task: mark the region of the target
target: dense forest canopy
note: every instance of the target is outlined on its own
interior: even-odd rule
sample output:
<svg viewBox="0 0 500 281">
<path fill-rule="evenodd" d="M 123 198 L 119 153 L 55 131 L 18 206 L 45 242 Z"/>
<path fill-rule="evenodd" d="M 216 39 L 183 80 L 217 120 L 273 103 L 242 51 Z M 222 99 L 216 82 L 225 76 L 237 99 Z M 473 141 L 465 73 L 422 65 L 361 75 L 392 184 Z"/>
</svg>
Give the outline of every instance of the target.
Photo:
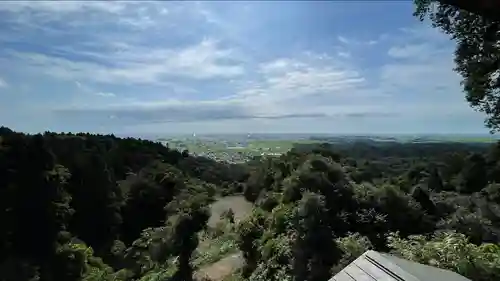
<svg viewBox="0 0 500 281">
<path fill-rule="evenodd" d="M 257 158 L 245 164 L 227 164 L 192 156 L 152 141 L 103 135 L 50 133 L 27 135 L 2 127 L 0 131 L 0 216 L 3 225 L 0 229 L 0 280 L 13 280 L 192 280 L 196 275 L 208 236 L 217 241 L 230 237 L 229 247 L 241 252 L 244 263 L 231 277 L 235 280 L 326 280 L 367 249 L 390 252 L 411 260 L 455 271 L 474 280 L 499 280 L 500 269 L 500 144 L 457 144 L 381 143 L 359 142 L 344 144 L 302 144 L 280 157 Z M 207 225 L 211 203 L 227 195 L 241 195 L 253 204 L 253 209 L 247 217 L 236 220 L 231 209 L 224 213 L 224 220 L 216 226 Z"/>
</svg>

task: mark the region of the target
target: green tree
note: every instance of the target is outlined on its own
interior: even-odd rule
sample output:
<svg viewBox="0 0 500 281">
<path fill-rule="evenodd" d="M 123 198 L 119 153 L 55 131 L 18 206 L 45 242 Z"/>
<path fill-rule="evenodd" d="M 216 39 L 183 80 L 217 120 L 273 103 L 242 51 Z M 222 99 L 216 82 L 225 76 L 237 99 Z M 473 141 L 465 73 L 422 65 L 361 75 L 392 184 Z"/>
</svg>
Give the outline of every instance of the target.
<svg viewBox="0 0 500 281">
<path fill-rule="evenodd" d="M 333 232 L 329 225 L 328 213 L 324 197 L 313 193 L 306 193 L 300 202 L 297 211 L 296 237 L 292 247 L 293 257 L 292 273 L 295 281 L 317 281 L 328 280 L 331 276 L 331 270 L 334 264 L 338 262 L 341 256 L 341 252 L 335 243 Z"/>
<path fill-rule="evenodd" d="M 402 239 L 397 235 L 391 235 L 389 239 L 389 245 L 395 253 L 409 260 L 445 269 L 454 271 L 464 276 L 476 281 L 481 281 L 498 280 L 500 277 L 500 247 L 495 244 L 488 244 L 476 245 L 469 242 L 465 235 L 452 232 L 444 232 L 435 235 L 431 240 L 427 240 L 424 236 L 419 235 L 415 236 L 411 236 L 407 239 Z"/>
<path fill-rule="evenodd" d="M 348 265 L 365 252 L 373 248 L 372 244 L 368 238 L 363 236 L 358 233 L 354 233 L 347 236 L 336 239 L 337 244 L 339 248 L 342 252 L 342 257 L 339 262 L 334 268 L 333 273 L 335 274 L 341 270 Z"/>
<path fill-rule="evenodd" d="M 124 184 L 128 186 L 127 196 L 123 210 L 123 232 L 122 239 L 128 245 L 133 241 L 139 237 L 142 230 L 149 227 L 158 227 L 165 224 L 167 217 L 167 213 L 165 207 L 174 197 L 177 192 L 183 189 L 184 184 L 182 176 L 178 170 L 168 164 L 160 163 L 154 163 L 141 170 L 137 176 L 133 175 L 128 178 Z"/>
<path fill-rule="evenodd" d="M 249 277 L 256 268 L 261 257 L 261 255 L 256 246 L 258 239 L 262 237 L 265 229 L 265 222 L 266 218 L 265 214 L 261 211 L 257 209 L 253 211 L 252 215 L 246 219 L 240 222 L 237 226 L 238 239 L 237 241 L 239 249 L 241 250 L 245 259 L 245 264 L 242 270 L 242 275 L 245 277 Z"/>
<path fill-rule="evenodd" d="M 205 225 L 208 220 L 208 215 L 206 210 L 195 210 L 189 214 L 180 214 L 176 219 L 174 229 L 174 243 L 173 252 L 178 255 L 178 269 L 173 278 L 173 280 L 184 281 L 192 280 L 193 270 L 192 266 L 190 262 L 192 254 L 198 245 L 198 238 L 197 234 Z"/>
<path fill-rule="evenodd" d="M 95 257 L 92 248 L 88 247 L 84 244 L 76 244 L 71 242 L 60 246 L 56 252 L 56 256 L 52 265 L 53 266 L 52 271 L 54 280 L 66 281 L 95 280 L 111 280 L 111 275 L 113 274 L 113 270 L 108 266 L 102 262 L 100 258 Z M 97 279 L 92 279 L 96 277 L 100 277 Z"/>
<path fill-rule="evenodd" d="M 488 200 L 494 202 L 498 204 L 500 204 L 500 184 L 498 183 L 492 183 L 494 184 L 490 184 L 483 189 L 482 191 Z"/>
<path fill-rule="evenodd" d="M 74 211 L 70 208 L 71 197 L 66 190 L 66 186 L 70 173 L 66 168 L 56 163 L 55 158 L 46 141 L 42 135 L 26 136 L 19 134 L 2 135 L 2 142 L 0 152 L 1 173 L 0 178 L 0 187 L 2 191 L 2 228 L 0 236 L 5 239 L 2 243 L 1 262 L 18 261 L 19 265 L 32 266 L 31 269 L 26 268 L 27 272 L 17 272 L 17 274 L 36 276 L 40 273 L 40 280 L 50 280 L 51 272 L 50 267 L 55 258 L 55 252 L 62 237 L 67 228 L 69 220 Z M 18 275 L 19 279 L 24 278 Z M 0 271 L 0 275 L 5 275 Z"/>
<path fill-rule="evenodd" d="M 193 251 L 198 247 L 198 232 L 205 228 L 209 217 L 209 211 L 207 207 L 209 200 L 206 195 L 200 194 L 193 196 L 189 194 L 183 194 L 178 200 L 178 202 L 172 202 L 166 208 L 170 210 L 174 209 L 178 212 L 169 218 L 167 226 L 171 228 L 171 242 L 168 249 L 171 254 L 178 256 L 178 265 L 176 273 L 172 276 L 173 280 L 182 281 L 188 281 L 192 280 L 193 270 L 191 263 L 191 258 Z"/>
<path fill-rule="evenodd" d="M 418 185 L 413 188 L 412 192 L 412 196 L 422 207 L 428 214 L 432 215 L 436 214 L 436 208 L 434 204 L 430 198 L 429 193 L 426 188 L 420 185 Z"/>
<path fill-rule="evenodd" d="M 466 161 L 463 169 L 461 172 L 461 181 L 460 191 L 467 193 L 479 192 L 486 186 L 488 182 L 486 161 L 482 155 L 475 153 L 466 158 Z"/>
<path fill-rule="evenodd" d="M 448 4 L 444 4 L 434 0 L 414 0 L 416 7 L 414 15 L 423 20 L 428 17 L 432 22 L 433 26 L 440 29 L 454 40 L 457 44 L 455 55 L 456 71 L 461 75 L 463 88 L 466 93 L 466 99 L 474 109 L 484 112 L 486 116 L 485 125 L 493 131 L 500 131 L 500 58 L 500 22 L 491 20 Z"/>
<path fill-rule="evenodd" d="M 439 192 L 443 190 L 444 185 L 441 177 L 437 168 L 433 167 L 435 168 L 431 168 L 430 171 L 429 175 L 427 179 L 427 185 L 428 189 L 432 191 Z"/>
<path fill-rule="evenodd" d="M 384 185 L 376 189 L 375 197 L 376 201 L 374 207 L 382 214 L 386 215 L 388 229 L 392 231 L 401 231 L 402 235 L 407 235 L 432 231 L 434 226 L 427 215 L 424 211 L 419 203 L 410 196 L 406 194 L 396 187 L 388 185 Z"/>
<path fill-rule="evenodd" d="M 100 153 L 90 153 L 89 154 L 80 156 L 73 167 L 72 172 L 72 176 L 69 182 L 69 189 L 73 197 L 72 204 L 75 210 L 70 226 L 71 232 L 87 243 L 101 255 L 109 250 L 112 244 L 118 237 L 122 219 L 120 212 L 121 205 L 121 201 L 120 191 L 114 178 L 114 174 L 105 161 Z"/>
</svg>

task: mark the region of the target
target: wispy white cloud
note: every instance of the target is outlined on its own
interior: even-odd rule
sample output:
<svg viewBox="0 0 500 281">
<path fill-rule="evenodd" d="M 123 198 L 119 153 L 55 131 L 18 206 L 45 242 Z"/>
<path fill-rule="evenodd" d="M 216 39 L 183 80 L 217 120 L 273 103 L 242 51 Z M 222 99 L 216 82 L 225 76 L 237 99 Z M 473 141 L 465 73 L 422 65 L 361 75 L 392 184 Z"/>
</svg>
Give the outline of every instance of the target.
<svg viewBox="0 0 500 281">
<path fill-rule="evenodd" d="M 347 61 L 340 61 L 326 54 L 318 54 L 310 51 L 294 57 L 285 57 L 259 63 L 256 68 L 247 70 L 254 74 L 254 79 L 236 80 L 236 87 L 234 93 L 213 100 L 182 100 L 170 99 L 148 103 L 140 102 L 104 104 L 100 107 L 85 107 L 63 108 L 55 110 L 59 114 L 74 114 L 111 115 L 115 117 L 112 121 L 126 120 L 129 124 L 155 122 L 188 122 L 230 119 L 255 119 L 320 118 L 344 117 L 355 118 L 407 116 L 438 115 L 462 114 L 466 108 L 461 104 L 438 98 L 430 99 L 422 99 L 412 96 L 419 95 L 431 97 L 440 89 L 447 91 L 457 91 L 458 83 L 456 75 L 450 70 L 452 65 L 451 53 L 447 56 L 442 56 L 446 51 L 450 52 L 430 43 L 424 48 L 419 45 L 402 45 L 397 43 L 401 37 L 397 37 L 394 41 L 396 45 L 388 47 L 389 56 L 406 59 L 387 63 L 378 67 L 375 76 L 370 76 L 344 56 Z M 399 35 L 411 41 L 415 33 L 405 32 Z M 419 101 L 410 101 L 415 98 Z"/>
<path fill-rule="evenodd" d="M 357 46 L 371 46 L 377 44 L 380 40 L 381 38 L 374 39 L 370 39 L 366 40 L 366 39 L 355 38 L 351 38 L 344 36 L 339 35 L 338 37 L 337 35 L 337 40 L 344 45 Z"/>
<path fill-rule="evenodd" d="M 220 5 L 212 2 L 72 1 L 0 2 L 0 22 L 5 22 L 5 28 L 0 30 L 0 70 L 11 85 L 15 85 L 20 76 L 29 81 L 32 95 L 45 95 L 44 102 L 33 106 L 65 124 L 105 123 L 118 130 L 126 126 L 179 122 L 207 124 L 253 120 L 259 124 L 278 124 L 289 128 L 287 121 L 313 125 L 321 119 L 326 129 L 331 120 L 395 120 L 401 117 L 419 119 L 470 112 L 462 98 L 449 98 L 454 94 L 462 97 L 458 77 L 453 72 L 452 52 L 443 35 L 426 28 L 403 28 L 394 33 L 394 28 L 378 36 L 376 31 L 365 37 L 349 32 L 313 37 L 323 27 L 310 24 L 310 33 L 301 38 L 292 28 L 274 27 L 274 22 L 285 20 L 289 26 L 306 6 L 296 6 L 289 14 L 269 11 L 277 3 L 255 6 L 250 2 L 243 4 L 250 7 Z M 281 37 L 297 38 L 297 46 L 289 46 L 281 41 Z M 325 42 L 303 43 L 310 38 L 325 38 Z M 57 97 L 53 97 L 53 89 L 58 89 Z M 262 22 L 254 20 L 259 15 Z M 19 104 L 27 104 L 26 98 Z"/>
<path fill-rule="evenodd" d="M 8 86 L 7 82 L 5 80 L 0 77 L 0 88 L 4 88 Z"/>
<path fill-rule="evenodd" d="M 102 11 L 112 13 L 117 13 L 122 11 L 127 3 L 119 1 L 67 1 L 57 0 L 55 1 L 2 1 L 0 4 L 0 10 L 4 10 L 12 12 L 18 12 L 27 10 L 36 11 L 44 11 L 56 13 L 63 13 L 80 12 L 84 9 Z"/>
<path fill-rule="evenodd" d="M 388 51 L 388 55 L 391 57 L 401 59 L 409 59 L 420 60 L 430 58 L 440 54 L 449 55 L 449 53 L 443 50 L 438 48 L 431 43 L 418 43 L 414 44 L 399 45 L 391 47 Z"/>
<path fill-rule="evenodd" d="M 97 96 L 106 97 L 115 97 L 117 96 L 113 93 L 109 92 L 97 92 L 96 94 Z"/>
<path fill-rule="evenodd" d="M 290 99 L 294 97 L 326 93 L 333 94 L 340 93 L 352 86 L 361 84 L 365 80 L 356 70 L 336 66 L 336 62 L 332 58 L 319 55 L 307 62 L 290 59 L 280 59 L 267 63 L 261 64 L 261 70 L 266 74 L 264 82 L 260 87 L 263 91 L 267 91 L 268 95 L 283 99 Z"/>
<path fill-rule="evenodd" d="M 112 97 L 116 97 L 116 94 L 115 94 L 111 92 L 107 92 L 99 91 L 88 85 L 82 84 L 82 83 L 78 81 L 74 81 L 76 87 L 82 94 L 94 96 L 105 97 L 109 98 Z"/>
<path fill-rule="evenodd" d="M 352 42 L 343 36 L 338 36 L 337 38 L 341 43 L 346 44 L 350 44 L 348 43 Z"/>
<path fill-rule="evenodd" d="M 348 58 L 352 57 L 350 56 L 352 55 L 348 52 L 341 52 L 343 51 L 337 53 L 339 57 Z"/>
<path fill-rule="evenodd" d="M 224 49 L 219 47 L 217 41 L 206 39 L 197 44 L 183 48 L 171 49 L 152 49 L 136 46 L 120 51 L 105 53 L 97 53 L 85 51 L 79 52 L 75 50 L 75 55 L 87 55 L 97 59 L 103 59 L 102 63 L 87 61 L 76 61 L 64 57 L 52 56 L 40 53 L 31 53 L 14 51 L 10 52 L 11 57 L 15 59 L 16 63 L 38 72 L 64 79 L 73 80 L 83 80 L 106 83 L 156 83 L 160 84 L 173 77 L 187 77 L 195 79 L 228 78 L 242 75 L 245 71 L 242 65 L 238 63 L 231 49 Z"/>
<path fill-rule="evenodd" d="M 412 91 L 413 95 L 419 94 L 422 97 L 428 97 L 427 102 L 430 103 L 442 100 L 443 94 L 446 99 L 452 96 L 456 96 L 463 95 L 460 86 L 460 77 L 452 70 L 454 66 L 453 57 L 453 46 L 441 44 L 446 40 L 443 35 L 437 36 L 427 28 L 418 27 L 413 29 L 407 28 L 403 30 L 396 39 L 396 43 L 389 48 L 387 53 L 389 57 L 397 60 L 388 62 L 381 66 L 380 78 L 386 86 L 388 91 L 403 96 L 400 91 Z M 463 104 L 462 109 L 468 109 L 462 99 L 451 99 Z"/>
<path fill-rule="evenodd" d="M 80 27 L 95 28 L 106 22 L 112 22 L 123 25 L 133 25 L 145 17 L 145 16 L 136 12 L 132 12 L 134 7 L 137 12 L 137 5 L 139 4 L 134 1 L 71 1 L 58 0 L 54 1 L 0 1 L 0 11 L 3 15 L 3 22 L 16 26 L 17 29 L 22 28 L 29 28 L 50 35 L 71 33 L 75 27 Z M 57 26 L 52 26 L 53 23 L 65 23 L 65 27 Z"/>
<path fill-rule="evenodd" d="M 161 16 L 163 17 L 168 14 L 168 8 L 153 1 L 76 1 L 53 0 L 49 1 L 4 1 L 0 2 L 0 12 L 8 12 L 17 16 L 6 19 L 10 22 L 34 27 L 43 23 L 51 23 L 59 21 L 66 21 L 67 27 L 84 26 L 82 25 L 92 26 L 110 21 L 114 21 L 115 24 L 122 24 L 140 28 L 150 26 L 154 23 L 154 18 Z"/>
<path fill-rule="evenodd" d="M 260 74 L 259 79 L 239 84 L 238 89 L 235 94 L 208 101 L 171 99 L 149 103 L 139 102 L 106 104 L 99 106 L 78 106 L 70 108 L 61 108 L 54 110 L 59 114 L 99 114 L 116 116 L 115 120 L 127 120 L 128 124 L 135 122 L 187 122 L 203 120 L 236 119 L 273 119 L 348 116 L 354 117 L 369 116 L 384 116 L 391 113 L 384 113 L 384 108 L 369 104 L 369 100 L 362 102 L 362 98 L 367 98 L 367 94 L 376 94 L 369 92 L 363 92 L 363 85 L 364 79 L 357 71 L 341 66 L 335 67 L 335 60 L 328 56 L 309 53 L 298 58 L 283 58 L 270 61 L 259 65 L 256 73 Z M 347 92 L 351 98 L 358 99 L 359 104 L 345 104 Z M 333 103 L 325 106 L 325 101 Z M 335 105 L 334 100 L 340 102 Z"/>
<path fill-rule="evenodd" d="M 316 111 L 265 112 L 257 113 L 242 100 L 234 99 L 230 100 L 199 101 L 169 100 L 161 102 L 147 103 L 142 102 L 127 104 L 118 104 L 103 106 L 81 106 L 58 108 L 53 109 L 54 114 L 62 118 L 71 118 L 76 119 L 88 117 L 107 119 L 110 116 L 114 116 L 108 121 L 122 123 L 124 122 L 129 125 L 134 125 L 156 123 L 181 122 L 194 122 L 219 120 L 270 119 L 305 118 L 348 117 L 389 116 L 391 114 L 382 111 L 375 106 L 353 106 L 349 107 L 343 106 L 331 106 L 326 109 L 330 112 L 326 113 L 322 110 Z"/>
<path fill-rule="evenodd" d="M 362 97 L 366 97 L 367 92 L 364 92 L 365 80 L 363 76 L 353 68 L 337 61 L 332 57 L 322 54 L 316 54 L 308 52 L 302 55 L 291 58 L 281 58 L 259 64 L 257 71 L 260 75 L 259 79 L 243 84 L 231 99 L 243 101 L 255 114 L 271 113 L 284 115 L 291 114 L 321 114 L 325 116 L 340 114 L 347 114 L 368 113 L 364 103 L 360 104 L 358 110 L 353 106 L 346 105 L 346 94 L 350 93 L 350 98 L 361 101 Z M 329 103 L 337 106 L 325 107 Z M 345 106 L 346 111 L 341 110 L 341 106 Z"/>
</svg>

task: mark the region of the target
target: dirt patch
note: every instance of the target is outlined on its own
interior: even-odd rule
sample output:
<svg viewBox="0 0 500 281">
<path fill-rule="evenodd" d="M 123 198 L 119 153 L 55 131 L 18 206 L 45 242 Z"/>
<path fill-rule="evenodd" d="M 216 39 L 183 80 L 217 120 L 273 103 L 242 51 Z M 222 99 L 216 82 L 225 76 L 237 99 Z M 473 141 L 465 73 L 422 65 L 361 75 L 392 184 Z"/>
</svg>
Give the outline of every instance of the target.
<svg viewBox="0 0 500 281">
<path fill-rule="evenodd" d="M 244 259 L 241 252 L 237 252 L 229 255 L 209 265 L 203 266 L 197 270 L 194 276 L 196 280 L 200 280 L 205 277 L 215 281 L 220 281 L 229 276 L 244 265 Z M 220 220 L 221 214 L 229 208 L 233 210 L 236 223 L 244 219 L 250 215 L 253 208 L 253 204 L 245 200 L 243 196 L 226 196 L 228 197 L 223 197 L 214 202 L 210 207 L 211 211 L 211 216 L 208 222 L 208 227 L 215 227 Z M 199 249 L 204 247 L 208 244 L 213 243 L 213 241 L 209 239 L 200 242 Z"/>
<path fill-rule="evenodd" d="M 197 271 L 194 276 L 196 280 L 202 280 L 203 277 L 208 278 L 211 280 L 218 281 L 223 280 L 227 276 L 231 274 L 236 270 L 242 267 L 244 263 L 243 257 L 241 253 L 237 253 L 226 257 L 208 266 L 202 268 Z"/>
<path fill-rule="evenodd" d="M 252 203 L 246 201 L 243 196 L 230 196 L 226 197 L 223 197 L 219 199 L 210 206 L 211 210 L 211 216 L 208 222 L 209 227 L 214 227 L 220 220 L 220 216 L 222 213 L 230 208 L 233 210 L 236 223 L 237 222 L 246 218 L 251 212 L 253 207 Z"/>
</svg>

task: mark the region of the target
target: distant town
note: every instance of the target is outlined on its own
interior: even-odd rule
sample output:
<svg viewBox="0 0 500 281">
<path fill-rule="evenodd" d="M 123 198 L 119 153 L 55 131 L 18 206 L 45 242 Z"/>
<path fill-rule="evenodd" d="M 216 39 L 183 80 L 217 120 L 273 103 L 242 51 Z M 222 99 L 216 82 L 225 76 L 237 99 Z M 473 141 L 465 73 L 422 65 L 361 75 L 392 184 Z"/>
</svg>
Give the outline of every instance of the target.
<svg viewBox="0 0 500 281">
<path fill-rule="evenodd" d="M 345 135 L 325 135 L 291 134 L 248 134 L 244 135 L 240 134 L 226 135 L 222 134 L 218 135 L 197 135 L 194 133 L 189 136 L 165 137 L 156 139 L 169 147 L 182 151 L 186 150 L 192 155 L 206 157 L 218 161 L 222 161 L 232 163 L 240 163 L 245 162 L 257 156 L 278 156 L 288 151 L 297 144 L 332 143 L 361 142 L 411 142 L 415 143 L 444 142 L 479 143 L 477 144 L 490 143 L 497 141 L 496 136 L 486 135 L 388 135 L 367 136 Z"/>
</svg>

